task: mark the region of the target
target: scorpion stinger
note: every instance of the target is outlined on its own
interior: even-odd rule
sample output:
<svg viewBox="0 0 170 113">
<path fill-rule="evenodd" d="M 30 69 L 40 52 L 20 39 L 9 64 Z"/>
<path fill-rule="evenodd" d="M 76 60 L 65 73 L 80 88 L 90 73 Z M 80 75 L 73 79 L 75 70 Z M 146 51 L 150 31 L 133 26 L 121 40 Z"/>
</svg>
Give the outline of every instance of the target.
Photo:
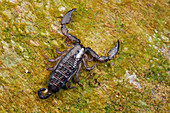
<svg viewBox="0 0 170 113">
<path fill-rule="evenodd" d="M 68 33 L 68 31 L 66 27 L 64 27 L 66 26 L 64 25 L 69 23 L 71 18 L 72 12 L 76 10 L 76 8 L 75 8 L 73 9 L 66 13 L 66 14 L 62 20 L 61 24 L 62 26 L 61 27 L 61 31 L 63 34 L 65 36 L 71 40 L 75 41 L 77 41 L 75 42 L 79 44 L 80 42 L 81 41 L 74 36 Z"/>
<path fill-rule="evenodd" d="M 45 99 L 49 97 L 52 93 L 50 90 L 47 95 L 43 96 L 41 93 L 41 91 L 44 91 L 48 89 L 44 88 L 40 88 L 38 91 L 38 95 L 41 99 Z"/>
</svg>

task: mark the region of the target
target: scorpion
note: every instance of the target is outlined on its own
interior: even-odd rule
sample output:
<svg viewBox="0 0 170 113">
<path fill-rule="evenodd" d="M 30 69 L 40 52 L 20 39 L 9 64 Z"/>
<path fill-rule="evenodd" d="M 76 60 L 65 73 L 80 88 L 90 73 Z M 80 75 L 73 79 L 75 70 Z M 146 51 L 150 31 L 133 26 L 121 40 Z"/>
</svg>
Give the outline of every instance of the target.
<svg viewBox="0 0 170 113">
<path fill-rule="evenodd" d="M 64 36 L 71 40 L 76 42 L 76 45 L 70 49 L 63 51 L 62 52 L 57 50 L 57 48 L 56 47 L 56 52 L 61 55 L 55 59 L 50 59 L 45 55 L 48 61 L 51 62 L 56 62 L 55 66 L 53 67 L 48 67 L 48 62 L 46 68 L 48 71 L 52 71 L 52 73 L 49 78 L 48 89 L 44 88 L 40 88 L 38 91 L 38 95 L 41 99 L 45 99 L 47 98 L 54 93 L 58 92 L 59 90 L 65 86 L 66 86 L 71 89 L 76 87 L 71 87 L 71 85 L 70 81 L 74 76 L 76 73 L 76 80 L 77 84 L 83 88 L 83 86 L 79 81 L 79 74 L 82 63 L 83 62 L 85 69 L 90 70 L 95 69 L 93 68 L 97 65 L 95 64 L 94 63 L 93 67 L 87 67 L 85 60 L 85 56 L 87 61 L 91 61 L 95 60 L 101 62 L 107 62 L 107 61 L 112 59 L 117 53 L 119 48 L 119 39 L 117 42 L 116 46 L 111 49 L 108 53 L 108 57 L 104 56 L 98 56 L 95 51 L 88 47 L 86 48 L 82 45 L 79 39 L 69 33 L 68 32 L 67 28 L 64 26 L 67 24 L 69 24 L 71 17 L 72 13 L 77 9 L 75 8 L 66 13 L 61 22 L 61 31 Z M 92 59 L 88 59 L 87 53 L 89 53 L 92 57 Z M 41 93 L 43 90 L 45 94 L 46 93 L 47 94 L 43 96 Z M 65 41 L 66 46 L 70 47 L 70 45 L 68 45 Z"/>
</svg>

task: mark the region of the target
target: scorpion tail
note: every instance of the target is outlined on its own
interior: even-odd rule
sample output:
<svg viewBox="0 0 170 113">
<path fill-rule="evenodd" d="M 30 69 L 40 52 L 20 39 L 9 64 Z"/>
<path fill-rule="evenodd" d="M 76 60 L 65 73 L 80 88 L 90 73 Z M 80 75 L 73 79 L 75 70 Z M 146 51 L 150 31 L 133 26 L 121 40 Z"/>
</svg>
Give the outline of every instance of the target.
<svg viewBox="0 0 170 113">
<path fill-rule="evenodd" d="M 66 14 L 62 20 L 61 25 L 64 25 L 69 23 L 71 18 L 72 12 L 76 10 L 76 8 L 73 9 L 66 13 Z"/>
<path fill-rule="evenodd" d="M 111 49 L 108 53 L 108 56 L 109 60 L 113 58 L 117 53 L 119 48 L 119 41 L 118 39 L 116 46 Z"/>
<path fill-rule="evenodd" d="M 45 88 L 40 88 L 38 91 L 38 96 L 42 99 L 47 99 L 52 93 L 53 92 L 48 92 L 48 94 L 44 96 L 41 94 L 41 90 L 42 91 L 48 90 Z"/>
</svg>

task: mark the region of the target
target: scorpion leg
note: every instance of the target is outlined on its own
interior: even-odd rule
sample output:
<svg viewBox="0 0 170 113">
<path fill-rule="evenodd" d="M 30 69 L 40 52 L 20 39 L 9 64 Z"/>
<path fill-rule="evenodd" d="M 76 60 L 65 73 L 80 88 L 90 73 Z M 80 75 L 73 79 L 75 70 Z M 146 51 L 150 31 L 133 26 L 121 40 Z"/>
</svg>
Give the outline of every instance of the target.
<svg viewBox="0 0 170 113">
<path fill-rule="evenodd" d="M 56 46 L 55 45 L 56 53 L 60 54 L 64 54 L 67 50 L 68 52 L 68 49 L 61 52 L 62 51 L 58 51 Z"/>
<path fill-rule="evenodd" d="M 82 84 L 79 83 L 79 78 L 78 77 L 80 72 L 81 66 L 81 62 L 80 64 L 76 74 L 76 81 L 81 88 L 82 86 L 82 89 L 84 89 Z"/>
<path fill-rule="evenodd" d="M 119 41 L 118 39 L 116 46 L 111 49 L 108 53 L 108 57 L 103 56 L 99 57 L 95 52 L 95 50 L 94 52 L 91 48 L 87 47 L 85 51 L 86 52 L 91 52 L 89 53 L 93 56 L 92 57 L 101 62 L 107 62 L 107 61 L 112 59 L 116 54 L 118 52 L 119 46 Z"/>
<path fill-rule="evenodd" d="M 96 63 L 92 66 L 94 67 L 87 67 L 86 63 L 84 58 L 83 59 L 82 58 L 84 65 L 87 70 L 91 70 L 94 69 L 95 65 L 96 67 Z"/>
<path fill-rule="evenodd" d="M 51 62 L 56 62 L 62 57 L 60 56 L 55 59 L 49 59 L 47 55 L 45 55 L 48 61 Z"/>
<path fill-rule="evenodd" d="M 48 63 L 47 62 L 46 70 L 50 71 L 54 71 L 57 67 L 59 62 L 57 63 L 56 64 L 54 67 L 48 67 Z"/>
<path fill-rule="evenodd" d="M 68 46 L 67 41 L 65 41 L 65 45 L 68 47 L 73 47 L 75 45 L 69 45 Z"/>
<path fill-rule="evenodd" d="M 67 83 L 67 87 L 71 89 L 74 88 L 76 87 L 71 87 L 71 84 L 69 80 Z"/>
<path fill-rule="evenodd" d="M 64 33 L 62 34 L 71 40 L 74 41 L 76 41 L 76 43 L 80 43 L 80 40 L 78 39 L 74 36 L 70 34 L 69 35 L 67 28 L 66 29 L 65 24 L 68 24 L 69 23 L 71 18 L 72 12 L 76 10 L 76 9 L 77 8 L 73 9 L 67 12 L 63 19 L 62 18 L 61 26 L 62 24 L 61 28 L 61 32 Z"/>
<path fill-rule="evenodd" d="M 87 61 L 93 61 L 93 57 L 90 59 L 89 60 L 87 54 L 84 54 L 86 58 Z"/>
</svg>

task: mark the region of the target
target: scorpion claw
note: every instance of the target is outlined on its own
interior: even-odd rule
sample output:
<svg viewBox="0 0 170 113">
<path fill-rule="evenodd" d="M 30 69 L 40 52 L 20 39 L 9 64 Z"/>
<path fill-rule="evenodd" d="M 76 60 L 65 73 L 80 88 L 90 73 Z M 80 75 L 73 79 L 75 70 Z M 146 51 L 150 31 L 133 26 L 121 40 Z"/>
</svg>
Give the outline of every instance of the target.
<svg viewBox="0 0 170 113">
<path fill-rule="evenodd" d="M 113 58 L 117 53 L 119 48 L 119 41 L 118 39 L 116 46 L 111 49 L 108 53 L 108 56 L 109 60 Z"/>
<path fill-rule="evenodd" d="M 44 96 L 41 94 L 41 91 L 47 91 L 47 89 L 45 88 L 40 88 L 38 91 L 38 95 L 41 99 L 45 99 L 49 97 L 52 93 L 53 92 L 48 92 L 48 94 Z"/>
<path fill-rule="evenodd" d="M 66 13 L 66 14 L 62 20 L 61 24 L 62 26 L 61 27 L 61 31 L 63 34 L 65 36 L 71 40 L 74 41 L 76 41 L 76 43 L 80 43 L 80 40 L 78 39 L 74 36 L 70 34 L 69 35 L 67 28 L 66 29 L 65 24 L 68 24 L 69 23 L 71 18 L 72 12 L 76 10 L 76 8 L 73 9 Z"/>
<path fill-rule="evenodd" d="M 76 8 L 73 9 L 66 13 L 66 14 L 62 20 L 61 25 L 64 25 L 69 23 L 70 21 L 72 12 L 76 10 Z"/>
</svg>

